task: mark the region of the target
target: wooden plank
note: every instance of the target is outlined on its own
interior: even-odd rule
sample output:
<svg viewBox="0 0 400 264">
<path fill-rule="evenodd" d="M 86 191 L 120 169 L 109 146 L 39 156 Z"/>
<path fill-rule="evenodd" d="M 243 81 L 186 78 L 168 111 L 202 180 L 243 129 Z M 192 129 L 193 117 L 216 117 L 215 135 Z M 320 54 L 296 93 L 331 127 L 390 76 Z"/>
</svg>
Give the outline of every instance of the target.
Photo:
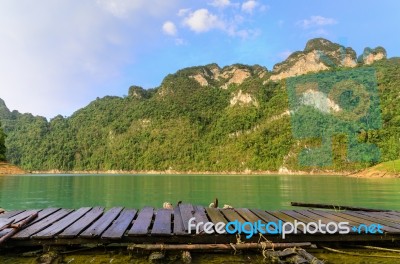
<svg viewBox="0 0 400 264">
<path fill-rule="evenodd" d="M 1 235 L 0 240 L 0 245 L 10 238 L 17 232 L 22 228 L 28 223 L 38 216 L 38 215 L 39 214 L 35 213 L 30 216 L 26 218 L 25 218 L 17 224 L 12 227 L 14 228 L 9 228 L 7 231 L 7 233 Z M 5 229 L 4 231 L 6 231 Z"/>
<path fill-rule="evenodd" d="M 218 209 L 214 208 L 205 208 L 207 214 L 211 221 L 214 225 L 220 222 L 227 224 L 228 222 L 227 220 Z M 224 231 L 223 234 L 226 234 L 226 231 Z"/>
<path fill-rule="evenodd" d="M 184 227 L 185 232 L 191 233 L 191 232 L 195 231 L 195 227 L 191 228 L 190 232 L 187 231 L 189 231 L 188 227 L 188 223 L 191 218 L 194 217 L 194 213 L 195 211 L 193 205 L 189 204 L 180 204 L 179 206 L 180 208 L 181 216 Z"/>
<path fill-rule="evenodd" d="M 14 222 L 17 223 L 25 219 L 26 218 L 27 218 L 36 213 L 38 213 L 39 210 L 28 210 L 16 215 L 8 219 L 14 219 Z"/>
<path fill-rule="evenodd" d="M 95 221 L 103 214 L 104 208 L 102 207 L 94 207 L 81 218 L 65 229 L 62 233 L 57 236 L 60 238 L 71 238 L 75 237 L 81 233 L 81 232 Z"/>
<path fill-rule="evenodd" d="M 189 235 L 189 233 L 185 232 L 185 230 L 181 215 L 180 208 L 181 207 L 177 206 L 174 208 L 173 221 L 173 233 L 176 235 Z"/>
<path fill-rule="evenodd" d="M 63 218 L 72 212 L 74 210 L 68 209 L 61 209 L 47 217 L 38 222 L 34 223 L 35 224 L 30 225 L 14 235 L 12 239 L 27 239 L 31 236 L 37 233 L 46 228 L 58 220 Z"/>
<path fill-rule="evenodd" d="M 220 210 L 219 210 L 215 208 L 205 208 L 206 211 L 209 217 L 214 224 L 219 223 L 217 222 L 222 222 L 226 224 L 228 223 L 227 219 L 221 214 Z"/>
<path fill-rule="evenodd" d="M 316 222 L 321 221 L 321 223 L 326 224 L 330 223 L 331 222 L 339 223 L 341 221 L 333 221 L 333 220 L 320 215 L 315 214 L 310 212 L 311 211 L 305 210 L 295 210 L 294 212 L 304 215 L 311 219 L 312 219 Z M 351 228 L 353 226 L 349 225 L 344 225 L 350 228 L 350 229 L 350 233 L 355 233 Z M 325 228 L 324 230 L 326 230 Z"/>
<path fill-rule="evenodd" d="M 84 238 L 89 238 L 98 237 L 108 228 L 117 217 L 123 209 L 123 207 L 114 207 L 109 210 L 101 217 L 88 228 L 78 236 Z"/>
<path fill-rule="evenodd" d="M 388 221 L 371 216 L 364 215 L 357 212 L 348 211 L 344 211 L 341 213 L 348 215 L 355 216 L 353 217 L 358 217 L 367 221 L 374 224 L 381 224 L 382 226 L 382 230 L 387 230 L 388 232 L 395 233 L 399 233 L 400 235 L 400 224 Z"/>
<path fill-rule="evenodd" d="M 4 229 L 9 227 L 14 221 L 14 219 L 0 219 L 0 231 Z"/>
<path fill-rule="evenodd" d="M 246 221 L 254 223 L 259 221 L 260 220 L 263 224 L 265 223 L 260 217 L 256 215 L 248 209 L 246 208 L 235 208 L 236 212 L 240 214 Z"/>
<path fill-rule="evenodd" d="M 304 223 L 306 225 L 310 222 L 315 222 L 314 219 L 308 217 L 293 211 L 294 210 L 283 210 L 279 212 L 281 212 L 297 220 L 300 222 Z M 316 230 L 318 231 L 314 233 L 316 234 L 321 234 L 321 233 L 318 229 L 313 226 L 309 226 L 309 230 L 312 232 L 316 231 Z M 322 230 L 322 232 L 326 232 L 326 228 L 321 228 Z"/>
<path fill-rule="evenodd" d="M 358 215 L 354 215 L 342 212 L 329 212 L 332 214 L 348 220 L 344 220 L 347 221 L 349 221 L 358 222 L 359 224 L 352 225 L 355 226 L 359 226 L 360 223 L 361 224 L 369 225 L 378 223 L 371 221 L 364 218 L 362 218 Z M 383 231 L 396 234 L 399 233 L 400 233 L 400 230 L 398 229 L 387 226 L 383 226 L 382 229 Z"/>
<path fill-rule="evenodd" d="M 398 216 L 388 214 L 384 212 L 368 212 L 358 211 L 358 213 L 368 216 L 373 216 L 375 218 L 381 219 L 387 221 L 396 223 L 400 223 L 400 217 Z"/>
<path fill-rule="evenodd" d="M 32 221 L 25 226 L 28 226 L 32 225 L 38 222 L 43 220 L 45 218 L 60 210 L 62 208 L 48 208 L 41 210 L 38 212 L 38 216 Z"/>
<path fill-rule="evenodd" d="M 194 206 L 195 213 L 194 214 L 195 220 L 197 224 L 201 223 L 203 223 L 199 225 L 199 234 L 204 234 L 204 226 L 205 224 L 210 222 L 208 219 L 206 213 L 205 215 L 205 210 L 203 206 Z M 215 231 L 211 232 L 214 233 L 214 232 Z"/>
<path fill-rule="evenodd" d="M 50 226 L 46 228 L 32 236 L 33 238 L 38 239 L 46 239 L 51 238 L 60 233 L 65 229 L 76 221 L 78 220 L 84 215 L 92 208 L 90 207 L 84 207 L 86 208 L 81 208 L 71 213 L 67 216 L 54 223 Z"/>
<path fill-rule="evenodd" d="M 237 220 L 238 222 L 243 224 L 244 223 L 247 221 L 241 217 L 234 209 L 221 209 L 220 212 L 231 222 L 233 222 Z M 245 230 L 248 231 L 250 231 L 250 227 L 249 226 L 245 226 Z"/>
<path fill-rule="evenodd" d="M 122 237 L 129 226 L 132 222 L 138 210 L 134 209 L 128 209 L 130 210 L 124 209 L 119 216 L 107 230 L 103 233 L 102 238 L 105 239 L 118 239 L 122 238 Z"/>
<path fill-rule="evenodd" d="M 294 218 L 283 213 L 279 211 L 268 211 L 268 213 L 274 216 L 283 222 L 287 222 L 294 223 L 294 220 L 298 220 Z M 298 226 L 297 230 L 301 232 L 302 233 L 304 233 L 304 229 L 303 226 L 299 225 Z"/>
<path fill-rule="evenodd" d="M 128 233 L 128 236 L 130 236 L 145 235 L 149 233 L 149 230 L 154 213 L 154 209 L 151 207 L 144 207 L 139 213 L 131 228 Z M 177 207 L 176 207 L 176 208 L 180 209 Z"/>
<path fill-rule="evenodd" d="M 14 211 L 9 211 L 2 214 L 0 214 L 0 218 L 9 218 L 21 213 L 25 211 L 26 210 L 16 210 Z"/>
<path fill-rule="evenodd" d="M 361 222 L 359 222 L 351 220 L 335 215 L 334 216 L 331 212 L 319 210 L 307 210 L 311 213 L 315 213 L 313 214 L 319 215 L 323 217 L 325 217 L 330 220 L 336 222 L 349 222 L 350 227 L 351 226 L 355 226 L 361 224 Z"/>
<path fill-rule="evenodd" d="M 172 235 L 171 228 L 171 224 L 172 210 L 166 209 L 161 209 L 157 210 L 156 215 L 151 233 L 153 235 L 161 235 L 163 236 Z"/>
</svg>

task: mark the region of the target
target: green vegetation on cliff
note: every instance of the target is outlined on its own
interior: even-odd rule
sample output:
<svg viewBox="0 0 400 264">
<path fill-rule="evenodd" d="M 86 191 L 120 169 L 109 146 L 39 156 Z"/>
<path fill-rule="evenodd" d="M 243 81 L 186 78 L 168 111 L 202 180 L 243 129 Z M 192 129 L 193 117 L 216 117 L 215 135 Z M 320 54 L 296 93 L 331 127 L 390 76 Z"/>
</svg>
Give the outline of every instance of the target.
<svg viewBox="0 0 400 264">
<path fill-rule="evenodd" d="M 314 169 L 301 167 L 297 159 L 299 153 L 305 146 L 318 145 L 321 141 L 317 139 L 295 139 L 292 134 L 286 85 L 286 80 L 274 82 L 269 80 L 271 73 L 261 66 L 234 65 L 222 68 L 215 64 L 181 70 L 166 77 L 160 86 L 154 89 L 146 90 L 136 86 L 131 86 L 127 97 L 107 96 L 92 102 L 69 117 L 57 116 L 49 121 L 42 117 L 10 111 L 0 99 L 0 119 L 6 132 L 7 160 L 27 170 L 145 170 L 216 171 L 276 170 L 283 168 L 294 170 L 309 170 Z M 381 111 L 382 129 L 360 131 L 358 137 L 359 142 L 376 144 L 381 149 L 381 161 L 400 159 L 400 61 L 396 59 L 383 59 L 367 66 L 360 64 L 356 67 L 372 67 L 376 68 Z M 339 171 L 360 169 L 374 164 L 370 163 L 353 163 L 346 158 L 347 146 L 347 135 L 337 135 L 332 140 L 333 156 L 333 163 L 323 169 Z M 332 68 L 330 72 L 346 70 L 342 68 Z"/>
<path fill-rule="evenodd" d="M 6 154 L 5 139 L 6 137 L 3 131 L 2 126 L 0 121 L 0 161 L 4 161 L 6 158 Z"/>
</svg>

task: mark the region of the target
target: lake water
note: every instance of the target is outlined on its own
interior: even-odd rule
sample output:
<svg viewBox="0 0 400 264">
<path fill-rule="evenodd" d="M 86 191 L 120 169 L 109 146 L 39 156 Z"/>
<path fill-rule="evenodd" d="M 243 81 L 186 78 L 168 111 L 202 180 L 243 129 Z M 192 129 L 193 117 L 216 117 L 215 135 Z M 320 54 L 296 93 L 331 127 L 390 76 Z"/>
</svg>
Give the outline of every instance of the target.
<svg viewBox="0 0 400 264">
<path fill-rule="evenodd" d="M 124 206 L 130 208 L 140 208 L 145 206 L 162 207 L 163 201 L 169 201 L 174 204 L 179 201 L 203 205 L 208 205 L 217 196 L 221 205 L 229 204 L 235 207 L 242 207 L 267 209 L 289 209 L 291 201 L 345 205 L 364 207 L 400 210 L 400 179 L 364 179 L 335 176 L 258 175 L 254 176 L 244 175 L 225 176 L 197 175 L 28 175 L 26 176 L 0 176 L 0 207 L 10 210 L 15 209 L 28 209 L 54 207 L 76 208 L 86 206 L 103 206 L 107 208 L 115 206 Z"/>
<path fill-rule="evenodd" d="M 290 201 L 296 201 L 388 209 L 395 209 L 400 210 L 400 179 L 362 179 L 337 176 L 288 176 L 282 175 L 248 176 L 238 175 L 232 176 L 166 175 L 28 175 L 26 176 L 6 176 L 0 177 L 0 207 L 10 210 L 17 209 L 56 207 L 76 208 L 86 206 L 103 206 L 109 208 L 115 206 L 124 206 L 130 208 L 139 208 L 146 206 L 161 207 L 164 201 L 175 203 L 180 200 L 195 204 L 208 205 L 217 196 L 222 205 L 226 203 L 237 207 L 245 207 L 266 209 L 284 209 L 291 208 Z M 142 256 L 121 254 L 117 251 L 107 251 L 103 250 L 64 255 L 64 263 L 148 263 L 146 255 Z M 193 263 L 265 263 L 262 256 L 258 253 L 237 255 L 227 254 L 194 254 Z M 398 263 L 393 259 L 384 259 L 364 257 L 354 257 L 346 255 L 319 252 L 314 256 L 332 263 L 376 263 L 385 264 Z M 0 255 L 0 263 L 36 263 L 36 257 L 22 257 L 17 253 L 3 251 Z M 383 255 L 381 251 L 374 253 Z"/>
</svg>

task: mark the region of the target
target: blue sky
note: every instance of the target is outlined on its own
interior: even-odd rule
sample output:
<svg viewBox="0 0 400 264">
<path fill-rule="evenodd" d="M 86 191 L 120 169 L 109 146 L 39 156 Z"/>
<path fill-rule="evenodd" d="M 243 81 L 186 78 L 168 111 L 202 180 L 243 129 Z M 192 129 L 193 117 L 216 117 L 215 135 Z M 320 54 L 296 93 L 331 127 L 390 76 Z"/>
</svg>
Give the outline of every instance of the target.
<svg viewBox="0 0 400 264">
<path fill-rule="evenodd" d="M 4 99 L 9 108 L 51 118 L 58 114 L 68 116 L 97 97 L 108 95 L 126 96 L 130 84 L 150 88 L 158 86 L 166 75 L 188 66 L 202 65 L 215 62 L 222 66 L 238 63 L 264 65 L 270 70 L 275 63 L 282 61 L 293 51 L 302 50 L 309 38 L 322 37 L 354 48 L 359 55 L 365 47 L 385 46 L 389 57 L 400 56 L 399 12 L 400 1 L 347 1 L 295 0 L 291 1 L 235 0 L 106 0 L 40 0 L 0 0 L 0 98 Z"/>
</svg>

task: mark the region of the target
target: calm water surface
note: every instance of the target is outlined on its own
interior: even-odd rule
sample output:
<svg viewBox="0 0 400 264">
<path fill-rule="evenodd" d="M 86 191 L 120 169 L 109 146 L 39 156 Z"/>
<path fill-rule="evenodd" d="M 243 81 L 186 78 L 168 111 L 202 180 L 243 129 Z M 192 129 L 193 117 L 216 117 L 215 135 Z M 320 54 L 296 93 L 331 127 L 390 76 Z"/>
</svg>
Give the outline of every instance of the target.
<svg viewBox="0 0 400 264">
<path fill-rule="evenodd" d="M 75 208 L 85 206 L 104 206 L 108 208 L 115 206 L 123 206 L 131 208 L 139 208 L 146 206 L 161 207 L 164 201 L 175 203 L 180 200 L 195 204 L 207 205 L 217 196 L 221 204 L 229 204 L 235 207 L 243 207 L 267 209 L 281 209 L 290 208 L 290 201 L 296 201 L 345 205 L 400 210 L 400 179 L 362 179 L 337 176 L 297 176 L 291 175 L 241 176 L 157 175 L 30 175 L 28 176 L 6 176 L 0 177 L 0 207 L 10 210 L 15 209 L 58 207 Z"/>
</svg>

